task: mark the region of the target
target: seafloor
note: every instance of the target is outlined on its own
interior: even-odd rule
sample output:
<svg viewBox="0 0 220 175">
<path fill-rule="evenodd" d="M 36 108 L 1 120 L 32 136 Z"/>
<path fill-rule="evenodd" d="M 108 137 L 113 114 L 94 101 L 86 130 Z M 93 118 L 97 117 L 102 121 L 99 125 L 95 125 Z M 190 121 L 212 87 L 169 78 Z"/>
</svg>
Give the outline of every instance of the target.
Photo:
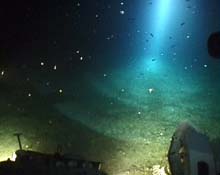
<svg viewBox="0 0 220 175">
<path fill-rule="evenodd" d="M 212 141 L 220 139 L 220 95 L 219 90 L 220 86 L 219 69 L 212 69 L 202 66 L 196 70 L 192 69 L 176 68 L 176 65 L 172 65 L 158 71 L 143 68 L 144 64 L 136 64 L 132 63 L 121 68 L 109 70 L 105 72 L 79 71 L 69 72 L 65 74 L 59 73 L 59 66 L 57 76 L 43 72 L 40 74 L 36 73 L 32 73 L 28 82 L 22 81 L 27 77 L 24 73 L 14 68 L 5 72 L 5 75 L 0 78 L 0 156 L 1 160 L 11 157 L 13 152 L 18 148 L 17 140 L 12 134 L 16 132 L 23 133 L 22 141 L 25 149 L 54 153 L 58 145 L 62 145 L 64 153 L 76 154 L 83 156 L 87 159 L 95 160 L 103 162 L 103 171 L 110 175 L 126 175 L 124 174 L 139 175 L 157 174 L 168 170 L 167 154 L 172 135 L 179 124 L 184 121 L 188 121 L 200 131 L 208 135 Z M 46 81 L 50 79 L 50 84 Z M 132 65 L 141 65 L 136 67 Z M 58 91 L 62 88 L 62 92 Z"/>
</svg>

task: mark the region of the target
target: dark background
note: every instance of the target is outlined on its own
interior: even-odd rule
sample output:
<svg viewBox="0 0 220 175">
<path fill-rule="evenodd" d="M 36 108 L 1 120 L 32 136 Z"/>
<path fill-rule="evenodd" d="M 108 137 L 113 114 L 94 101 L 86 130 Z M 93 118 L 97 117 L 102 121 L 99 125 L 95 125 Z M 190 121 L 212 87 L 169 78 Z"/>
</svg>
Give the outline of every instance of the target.
<svg viewBox="0 0 220 175">
<path fill-rule="evenodd" d="M 140 25 L 138 17 L 138 8 L 142 7 L 143 1 L 125 1 L 123 6 L 120 5 L 120 1 L 101 0 L 81 1 L 78 7 L 78 1 L 73 1 L 67 0 L 63 1 L 59 0 L 51 0 L 45 1 L 41 0 L 35 1 L 22 0 L 20 1 L 1 1 L 0 8 L 0 24 L 1 28 L 0 33 L 0 52 L 1 56 L 0 63 L 2 67 L 13 65 L 34 64 L 38 63 L 40 59 L 46 59 L 52 63 L 58 63 L 63 66 L 68 65 L 70 60 L 72 65 L 79 66 L 89 65 L 87 64 L 82 65 L 75 51 L 80 50 L 80 56 L 85 57 L 90 66 L 106 63 L 116 62 L 120 64 L 118 59 L 120 56 L 123 63 L 123 57 L 136 55 L 143 46 L 140 42 L 135 42 L 143 37 L 137 34 Z M 219 19 L 217 19 L 219 0 L 212 1 L 211 6 L 209 2 L 202 2 L 198 4 L 194 1 L 184 1 L 184 7 L 177 8 L 187 8 L 196 4 L 197 7 L 201 12 L 196 16 L 202 21 L 200 22 L 204 27 L 201 31 L 200 35 L 202 39 L 200 45 L 204 46 L 204 40 L 212 30 L 207 23 L 212 25 L 214 32 L 219 24 Z M 179 51 L 184 53 L 186 49 L 179 44 Z M 187 18 L 180 21 L 175 25 L 178 25 L 183 22 L 188 22 Z M 120 10 L 125 10 L 125 15 L 120 15 Z M 195 40 L 191 45 L 195 45 L 200 40 Z M 102 58 L 107 55 L 113 59 Z M 149 1 L 149 6 L 155 2 Z M 197 22 L 194 27 L 199 25 Z M 151 21 L 148 20 L 149 26 Z M 98 14 L 98 19 L 95 15 Z M 180 39 L 180 42 L 185 42 Z M 109 42 L 108 37 L 111 41 Z M 147 38 L 142 39 L 146 40 Z"/>
</svg>

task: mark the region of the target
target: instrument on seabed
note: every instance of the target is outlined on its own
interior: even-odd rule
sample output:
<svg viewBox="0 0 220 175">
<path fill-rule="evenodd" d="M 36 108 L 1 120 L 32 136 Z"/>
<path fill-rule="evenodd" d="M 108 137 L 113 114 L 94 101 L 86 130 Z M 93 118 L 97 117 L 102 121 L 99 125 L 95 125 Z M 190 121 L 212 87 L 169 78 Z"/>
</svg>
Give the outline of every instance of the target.
<svg viewBox="0 0 220 175">
<path fill-rule="evenodd" d="M 207 136 L 199 132 L 188 123 L 182 123 L 176 130 L 173 135 L 172 139 L 168 153 L 168 159 L 172 175 L 220 175 L 220 160 L 218 156 L 216 156 L 220 154 L 220 148 L 214 152 L 210 144 Z"/>
<path fill-rule="evenodd" d="M 89 161 L 81 157 L 68 155 L 62 155 L 59 149 L 56 153 L 52 154 L 47 154 L 39 152 L 23 150 L 20 138 L 21 133 L 16 133 L 15 136 L 17 136 L 18 141 L 19 145 L 19 150 L 16 151 L 16 158 L 14 162 L 9 159 L 0 163 L 0 175 L 103 175 L 103 172 L 101 172 L 101 162 Z"/>
</svg>

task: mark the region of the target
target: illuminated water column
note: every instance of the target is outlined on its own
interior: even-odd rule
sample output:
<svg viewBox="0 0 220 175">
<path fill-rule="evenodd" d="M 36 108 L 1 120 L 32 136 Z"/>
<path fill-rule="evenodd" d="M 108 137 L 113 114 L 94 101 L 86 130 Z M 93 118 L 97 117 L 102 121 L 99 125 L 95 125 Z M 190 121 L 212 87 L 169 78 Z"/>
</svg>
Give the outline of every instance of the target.
<svg viewBox="0 0 220 175">
<path fill-rule="evenodd" d="M 160 49 L 163 44 L 165 44 L 164 41 L 164 37 L 169 27 L 168 28 L 168 23 L 170 15 L 171 8 L 174 3 L 170 3 L 175 0 L 156 0 L 154 1 L 153 2 L 153 10 L 149 20 L 151 27 L 150 27 L 154 38 L 153 39 L 151 45 L 150 54 L 151 52 L 152 56 L 156 56 L 156 57 L 160 55 Z"/>
<path fill-rule="evenodd" d="M 162 60 L 161 50 L 164 45 L 166 45 L 164 38 L 164 37 L 168 35 L 166 33 L 171 30 L 173 30 L 169 28 L 169 22 L 171 15 L 172 6 L 174 5 L 174 0 L 153 0 L 150 9 L 149 16 L 147 16 L 147 19 L 145 19 L 147 23 L 150 37 L 151 37 L 150 44 L 148 48 L 146 63 L 149 70 L 149 71 L 156 72 L 160 72 L 161 69 L 163 64 L 161 58 Z M 152 60 L 156 60 L 157 61 L 152 61 Z"/>
</svg>

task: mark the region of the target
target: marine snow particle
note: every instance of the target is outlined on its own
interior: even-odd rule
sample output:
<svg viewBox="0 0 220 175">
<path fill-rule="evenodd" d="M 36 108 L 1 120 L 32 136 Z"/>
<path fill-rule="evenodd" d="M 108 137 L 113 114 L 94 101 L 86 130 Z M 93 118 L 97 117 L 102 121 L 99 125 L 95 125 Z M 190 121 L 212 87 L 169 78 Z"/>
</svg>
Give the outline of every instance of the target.
<svg viewBox="0 0 220 175">
<path fill-rule="evenodd" d="M 50 125 L 54 124 L 53 123 L 52 120 L 49 120 L 48 123 Z"/>
<path fill-rule="evenodd" d="M 149 88 L 148 91 L 150 94 L 154 92 L 154 89 L 153 88 Z"/>
<path fill-rule="evenodd" d="M 195 58 L 193 61 L 196 62 L 199 60 Z"/>
<path fill-rule="evenodd" d="M 30 93 L 28 93 L 28 97 L 31 97 L 33 95 Z"/>
<path fill-rule="evenodd" d="M 120 10 L 120 14 L 123 15 L 125 14 L 125 11 L 124 10 Z"/>
<path fill-rule="evenodd" d="M 1 71 L 1 75 L 4 76 L 5 72 L 3 71 Z"/>
<path fill-rule="evenodd" d="M 120 5 L 124 5 L 124 2 L 121 2 Z"/>
<path fill-rule="evenodd" d="M 81 52 L 78 50 L 75 52 L 78 54 Z"/>
<path fill-rule="evenodd" d="M 205 68 L 207 68 L 209 66 L 205 64 L 204 67 Z"/>
<path fill-rule="evenodd" d="M 57 66 L 55 64 L 53 68 L 55 71 L 57 68 Z"/>
<path fill-rule="evenodd" d="M 83 59 L 82 55 L 80 58 L 81 62 Z"/>
<path fill-rule="evenodd" d="M 63 93 L 63 90 L 61 89 L 59 89 L 59 93 Z"/>
<path fill-rule="evenodd" d="M 41 62 L 40 65 L 43 66 L 44 66 L 44 62 Z"/>
<path fill-rule="evenodd" d="M 141 112 L 139 110 L 138 115 L 141 115 Z"/>
</svg>

